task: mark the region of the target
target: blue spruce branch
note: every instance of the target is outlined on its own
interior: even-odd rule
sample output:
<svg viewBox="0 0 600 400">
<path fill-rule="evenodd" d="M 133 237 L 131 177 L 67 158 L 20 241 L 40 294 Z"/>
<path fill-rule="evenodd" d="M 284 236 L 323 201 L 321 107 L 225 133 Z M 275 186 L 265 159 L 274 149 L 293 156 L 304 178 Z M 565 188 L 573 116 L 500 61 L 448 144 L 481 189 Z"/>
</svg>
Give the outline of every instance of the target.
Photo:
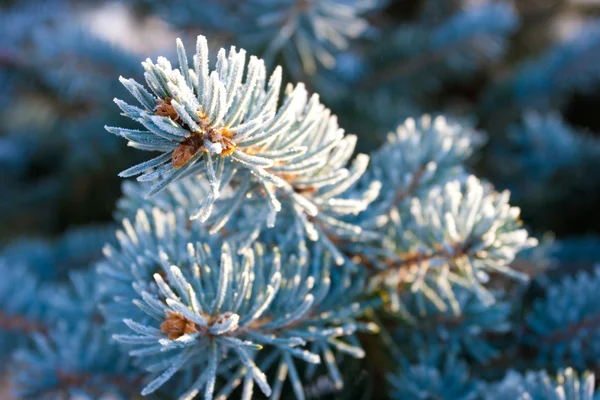
<svg viewBox="0 0 600 400">
<path fill-rule="evenodd" d="M 219 256 L 214 256 L 210 246 L 181 241 L 185 236 L 184 231 L 174 236 L 179 242 L 152 241 L 153 232 L 144 238 L 141 226 L 156 226 L 156 232 L 173 237 L 163 224 L 170 220 L 175 230 L 175 216 L 156 212 L 151 223 L 143 213 L 138 214 L 136 230 L 125 221 L 128 237 L 121 235 L 122 250 L 106 250 L 110 261 L 99 269 L 107 278 L 106 295 L 109 300 L 103 309 L 106 317 L 120 324 L 123 313 L 129 316 L 124 321 L 132 332 L 115 334 L 117 340 L 134 347 L 129 354 L 138 358 L 153 377 L 141 394 L 148 394 L 155 391 L 178 372 L 198 363 L 206 366 L 179 398 L 191 398 L 203 389 L 206 398 L 213 397 L 217 377 L 225 372 L 221 364 L 233 364 L 237 370 L 222 389 L 227 392 L 234 389 L 238 380 L 251 378 L 267 396 L 281 389 L 282 380 L 269 384 L 263 371 L 278 363 L 278 378 L 284 380 L 287 374 L 298 397 L 303 398 L 302 384 L 299 380 L 293 358 L 310 363 L 325 363 L 337 387 L 342 385 L 341 375 L 335 362 L 334 351 L 362 358 L 364 353 L 354 335 L 358 332 L 376 330 L 375 326 L 355 320 L 377 302 L 362 303 L 354 300 L 364 292 L 364 282 L 332 269 L 331 258 L 317 247 L 311 253 L 300 243 L 300 249 L 281 253 L 275 247 L 269 251 L 258 243 L 240 257 L 231 243 L 223 242 Z M 128 263 L 120 261 L 128 254 L 140 254 L 133 248 L 136 244 L 145 248 L 144 257 Z M 132 301 L 142 311 L 134 312 L 123 309 L 123 305 Z M 245 396 L 251 393 L 253 384 L 247 381 L 242 389 Z M 174 255 L 170 258 L 161 248 Z"/>
<path fill-rule="evenodd" d="M 531 311 L 526 316 L 526 331 L 522 341 L 537 350 L 538 362 L 542 365 L 551 365 L 557 367 L 573 366 L 580 369 L 591 368 L 596 365 L 595 346 L 596 339 L 600 333 L 600 314 L 597 309 L 598 285 L 600 281 L 600 269 L 596 268 L 593 273 L 580 272 L 574 277 L 564 277 L 560 283 L 553 285 L 548 288 L 544 298 L 536 300 Z"/>
<path fill-rule="evenodd" d="M 347 169 L 357 138 L 343 133 L 331 112 L 319 103 L 318 95 L 309 96 L 302 85 L 288 85 L 281 107 L 277 107 L 281 81 L 281 69 L 277 68 L 268 81 L 263 61 L 251 56 L 244 81 L 245 51 L 232 48 L 228 54 L 223 49 L 219 52 L 216 69 L 209 74 L 207 45 L 205 37 L 199 36 L 193 70 L 189 68 L 183 45 L 178 41 L 179 69 L 173 69 L 165 58 L 160 58 L 157 65 L 148 60 L 144 63 L 147 83 L 152 94 L 133 80 L 122 79 L 123 83 L 140 102 L 141 108 L 116 100 L 125 115 L 141 123 L 148 130 L 136 130 L 108 127 L 109 131 L 129 141 L 129 145 L 144 150 L 162 152 L 159 156 L 122 172 L 121 176 L 141 175 L 138 180 L 155 182 L 148 195 L 157 194 L 171 184 L 187 176 L 202 174 L 208 181 L 210 192 L 192 216 L 204 222 L 210 217 L 217 201 L 227 186 L 235 187 L 240 200 L 232 201 L 234 207 L 241 207 L 247 199 L 258 196 L 264 198 L 262 209 L 254 210 L 252 214 L 260 216 L 250 238 L 265 226 L 272 227 L 284 201 L 290 203 L 294 224 L 313 241 L 329 232 L 347 236 L 361 234 L 360 227 L 343 222 L 342 216 L 362 212 L 377 194 L 380 184 L 375 181 L 361 193 L 353 193 L 353 185 L 365 171 L 369 158 L 365 155 L 358 155 Z M 342 263 L 342 256 L 336 256 L 336 263 Z"/>
</svg>

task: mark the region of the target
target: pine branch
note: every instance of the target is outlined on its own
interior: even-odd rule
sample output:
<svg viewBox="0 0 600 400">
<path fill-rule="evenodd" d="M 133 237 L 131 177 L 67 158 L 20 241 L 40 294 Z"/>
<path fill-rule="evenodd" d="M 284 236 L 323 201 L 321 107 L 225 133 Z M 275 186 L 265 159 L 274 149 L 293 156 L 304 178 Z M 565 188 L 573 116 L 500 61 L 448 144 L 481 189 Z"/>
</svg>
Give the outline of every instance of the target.
<svg viewBox="0 0 600 400">
<path fill-rule="evenodd" d="M 600 278 L 600 270 L 596 269 L 593 274 L 581 272 L 574 277 L 565 277 L 560 283 L 549 287 L 545 298 L 536 301 L 531 312 L 527 314 L 523 342 L 532 347 L 538 352 L 538 361 L 561 367 L 571 365 L 583 369 L 596 363 L 592 344 L 600 326 L 600 318 L 597 305 L 597 285 Z M 579 353 L 578 348 L 588 348 L 584 354 Z"/>
<path fill-rule="evenodd" d="M 4 313 L 0 312 L 0 330 L 12 332 L 16 332 L 28 335 L 37 332 L 44 334 L 47 333 L 47 326 L 43 323 L 26 317 L 21 315 L 8 315 Z"/>
</svg>

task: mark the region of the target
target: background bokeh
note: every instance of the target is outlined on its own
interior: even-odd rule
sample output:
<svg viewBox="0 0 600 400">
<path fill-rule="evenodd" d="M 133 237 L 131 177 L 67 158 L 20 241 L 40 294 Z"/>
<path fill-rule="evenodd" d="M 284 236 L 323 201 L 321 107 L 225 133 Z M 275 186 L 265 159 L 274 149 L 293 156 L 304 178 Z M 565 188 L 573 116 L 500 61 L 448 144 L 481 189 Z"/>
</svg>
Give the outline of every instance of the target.
<svg viewBox="0 0 600 400">
<path fill-rule="evenodd" d="M 303 82 L 339 117 L 341 127 L 359 136 L 358 151 L 371 152 L 383 143 L 387 134 L 407 118 L 438 113 L 481 131 L 486 143 L 472 156 L 470 168 L 500 189 L 511 190 L 511 204 L 520 206 L 525 227 L 543 242 L 539 259 L 551 266 L 548 278 L 556 281 L 579 270 L 590 270 L 600 256 L 600 0 L 522 0 L 508 1 L 464 0 L 354 0 L 350 16 L 303 13 L 310 8 L 310 0 L 124 0 L 120 1 L 48 0 L 0 0 L 0 253 L 7 261 L 31 264 L 41 279 L 65 279 L 66 273 L 88 265 L 101 256 L 102 244 L 114 240 L 114 209 L 122 190 L 118 172 L 145 159 L 145 155 L 128 148 L 103 128 L 106 124 L 126 127 L 132 122 L 120 116 L 112 99 L 129 97 L 117 77 L 142 79 L 141 60 L 163 54 L 173 60 L 177 36 L 191 49 L 197 34 L 207 35 L 212 50 L 232 44 L 264 57 L 269 65 L 283 65 L 286 81 Z M 343 26 L 344 35 L 334 35 L 327 25 Z M 529 289 L 534 297 L 537 285 Z"/>
</svg>

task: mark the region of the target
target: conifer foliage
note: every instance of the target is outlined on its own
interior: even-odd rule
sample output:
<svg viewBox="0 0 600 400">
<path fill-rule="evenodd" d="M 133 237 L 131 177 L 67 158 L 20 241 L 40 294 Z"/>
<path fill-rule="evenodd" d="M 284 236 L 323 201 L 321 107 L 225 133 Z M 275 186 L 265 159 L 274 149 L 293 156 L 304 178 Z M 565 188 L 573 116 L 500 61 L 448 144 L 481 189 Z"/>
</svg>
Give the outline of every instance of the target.
<svg viewBox="0 0 600 400">
<path fill-rule="evenodd" d="M 161 56 L 132 66 L 133 55 L 94 39 L 86 47 L 78 35 L 84 28 L 65 24 L 64 15 L 80 15 L 72 3 L 55 0 L 41 16 L 29 0 L 18 5 L 3 5 L 0 32 L 15 40 L 0 51 L 0 80 L 21 108 L 44 103 L 56 116 L 33 145 L 20 136 L 28 124 L 8 122 L 12 102 L 0 97 L 0 167 L 8 172 L 0 187 L 12 196 L 25 186 L 27 202 L 5 208 L 49 224 L 35 237 L 11 233 L 11 214 L 0 234 L 15 239 L 0 248 L 0 370 L 16 399 L 91 399 L 366 398 L 470 400 L 598 400 L 594 377 L 600 355 L 600 264 L 600 240 L 590 236 L 583 242 L 553 241 L 521 218 L 545 209 L 542 198 L 565 203 L 570 196 L 551 184 L 557 173 L 580 175 L 583 163 L 593 166 L 600 142 L 560 116 L 564 96 L 595 85 L 598 75 L 593 63 L 596 29 L 585 27 L 589 37 L 558 43 L 537 61 L 523 61 L 511 76 L 493 80 L 492 66 L 504 62 L 522 10 L 505 2 L 422 0 L 412 10 L 381 0 L 222 1 L 210 0 L 122 0 L 124 9 L 159 17 L 181 36 Z M 67 229 L 36 210 L 47 200 L 47 214 L 68 215 L 63 198 L 91 195 L 80 187 L 91 172 L 100 178 L 85 187 L 107 187 L 119 168 L 121 190 L 111 222 Z M 467 114 L 451 108 L 448 84 L 472 84 L 473 75 L 487 79 L 480 103 L 469 104 Z M 47 199 L 37 188 L 40 167 L 63 151 L 70 156 L 46 178 L 59 190 Z M 530 74 L 535 65 L 541 71 L 548 99 L 540 102 L 540 84 Z M 570 65 L 581 65 L 582 76 L 558 82 Z M 42 68 L 36 59 L 57 62 L 63 69 Z M 579 190 L 593 190 L 583 180 L 569 183 Z M 97 148 L 84 138 L 107 137 Z M 66 40 L 44 45 L 49 33 Z M 565 264 L 582 271 L 565 273 Z"/>
</svg>

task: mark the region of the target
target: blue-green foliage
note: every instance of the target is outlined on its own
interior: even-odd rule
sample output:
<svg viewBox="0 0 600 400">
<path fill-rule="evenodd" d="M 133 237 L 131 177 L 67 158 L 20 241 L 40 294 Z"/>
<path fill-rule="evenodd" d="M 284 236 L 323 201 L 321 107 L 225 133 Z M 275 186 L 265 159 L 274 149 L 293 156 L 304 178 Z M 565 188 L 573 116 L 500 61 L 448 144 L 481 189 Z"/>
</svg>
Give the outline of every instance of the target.
<svg viewBox="0 0 600 400">
<path fill-rule="evenodd" d="M 600 259 L 596 236 L 544 240 L 538 247 L 536 237 L 561 217 L 568 233 L 598 229 L 590 212 L 585 229 L 568 218 L 582 198 L 594 199 L 600 145 L 590 130 L 571 125 L 573 117 L 566 113 L 570 95 L 593 95 L 598 83 L 598 30 L 593 21 L 566 42 L 540 47 L 536 58 L 518 53 L 530 20 L 523 8 L 507 1 L 259 0 L 123 0 L 121 4 L 143 22 L 149 17 L 167 21 L 165 34 L 181 35 L 172 49 L 154 49 L 166 56 L 138 63 L 138 56 L 97 36 L 81 22 L 82 1 L 0 1 L 0 261 L 0 361 L 15 398 L 134 398 L 181 399 L 362 397 L 431 400 L 596 400 L 593 375 L 600 348 L 598 301 L 600 269 L 588 272 Z M 112 209 L 116 227 L 105 224 Z M 195 51 L 184 50 L 196 38 Z"/>
<path fill-rule="evenodd" d="M 229 41 L 242 47 L 263 58 L 270 68 L 277 64 L 283 64 L 285 72 L 297 78 L 319 79 L 315 75 L 320 71 L 334 68 L 338 62 L 338 55 L 350 49 L 353 41 L 362 38 L 374 39 L 378 34 L 366 18 L 386 5 L 388 0 L 252 0 L 241 2 L 229 0 L 183 0 L 172 3 L 164 0 L 126 0 L 130 3 L 143 5 L 175 26 L 204 33 L 221 34 Z"/>
<path fill-rule="evenodd" d="M 142 394 L 151 394 L 179 375 L 195 374 L 178 398 L 192 398 L 202 390 L 206 398 L 213 398 L 219 377 L 226 379 L 222 389 L 226 395 L 244 380 L 242 396 L 249 397 L 256 383 L 264 394 L 278 396 L 287 375 L 295 395 L 304 397 L 293 356 L 309 363 L 325 363 L 335 387 L 344 385 L 332 350 L 362 358 L 365 354 L 353 333 L 374 330 L 374 326 L 353 320 L 380 302 L 375 295 L 364 305 L 355 299 L 366 292 L 367 276 L 359 263 L 351 262 L 353 256 L 373 258 L 368 291 L 386 290 L 393 310 L 399 308 L 398 294 L 404 285 L 441 307 L 440 290 L 455 313 L 461 312 L 451 281 L 466 286 L 483 305 L 493 302 L 494 295 L 484 289 L 488 271 L 513 275 L 508 265 L 519 250 L 535 244 L 517 224 L 518 210 L 507 205 L 507 198 L 462 171 L 461 163 L 470 153 L 469 143 L 480 141 L 474 132 L 462 140 L 458 126 L 424 116 L 418 131 L 411 120 L 398 130 L 397 142 L 391 135 L 390 152 L 406 163 L 387 165 L 392 181 L 401 182 L 372 214 L 384 223 L 373 223 L 360 215 L 378 195 L 384 164 L 380 162 L 370 181 L 360 182 L 369 158 L 359 155 L 353 169 L 345 168 L 355 144 L 354 136 L 344 136 L 334 116 L 313 97 L 309 101 L 302 86 L 288 86 L 281 108 L 276 107 L 281 78 L 277 69 L 269 80 L 261 61 L 252 57 L 244 80 L 245 51 L 220 51 L 214 73 L 210 73 L 206 38 L 199 36 L 191 70 L 182 43 L 178 42 L 179 69 L 174 69 L 166 59 L 145 62 L 147 90 L 133 80 L 120 79 L 143 108 L 116 101 L 125 115 L 143 124 L 147 131 L 107 128 L 141 150 L 160 151 L 164 154 L 121 173 L 125 177 L 142 173 L 141 182 L 155 181 L 148 194 L 158 196 L 150 212 L 137 211 L 134 222 L 126 218 L 119 233 L 120 249 L 106 248 L 107 261 L 98 269 L 106 277 L 104 313 L 119 341 L 134 346 L 130 352 L 150 374 Z M 130 217 L 137 204 L 142 204 L 141 187 L 129 186 L 120 211 Z M 233 215 L 261 214 L 261 202 L 267 205 L 267 223 L 256 226 L 250 235 L 244 235 L 247 220 Z M 490 351 L 485 345 L 465 340 L 466 346 L 483 360 Z M 368 257 L 372 241 L 383 239 L 383 256 Z M 270 385 L 264 371 L 278 362 L 276 382 Z M 408 203 L 409 224 L 399 227 L 400 209 Z M 192 197 L 204 193 L 204 203 L 194 212 Z M 413 170 L 412 177 L 399 179 L 395 168 Z M 274 218 L 279 214 L 289 226 L 276 224 Z M 134 334 L 118 326 L 121 319 Z M 351 189 L 349 198 L 336 198 Z M 315 242 L 307 248 L 304 236 Z M 212 225 L 212 215 L 223 215 Z"/>
<path fill-rule="evenodd" d="M 356 142 L 355 135 L 345 135 L 338 125 L 336 117 L 320 103 L 316 93 L 309 98 L 304 85 L 287 86 L 281 108 L 278 104 L 281 81 L 281 69 L 277 67 L 268 80 L 263 60 L 251 56 L 244 78 L 246 52 L 232 47 L 228 54 L 223 48 L 218 54 L 215 70 L 209 73 L 208 45 L 205 37 L 199 36 L 191 70 L 182 42 L 178 41 L 179 69 L 173 69 L 169 61 L 161 57 L 155 65 L 149 59 L 144 64 L 146 82 L 152 93 L 135 81 L 121 78 L 122 82 L 143 107 L 132 106 L 120 100 L 115 100 L 124 115 L 141 123 L 148 130 L 133 130 L 107 126 L 108 131 L 129 141 L 129 145 L 142 150 L 163 152 L 163 154 L 121 172 L 122 178 L 137 175 L 140 182 L 156 182 L 147 193 L 152 196 L 188 176 L 201 174 L 208 178 L 209 191 L 191 217 L 206 223 L 218 207 L 217 200 L 234 187 L 236 193 L 227 201 L 228 207 L 210 230 L 215 234 L 238 212 L 243 212 L 244 199 L 257 199 L 258 203 L 253 207 L 249 226 L 241 226 L 247 233 L 239 251 L 246 249 L 264 227 L 274 227 L 278 212 L 292 218 L 291 224 L 314 242 L 320 237 L 335 254 L 336 264 L 342 263 L 344 259 L 327 236 L 345 238 L 363 233 L 361 227 L 343 222 L 344 215 L 361 213 L 377 195 L 381 183 L 375 181 L 359 193 L 353 190 L 354 184 L 365 171 L 369 157 L 363 154 L 356 155 L 350 167 L 346 167 L 352 156 Z"/>
<path fill-rule="evenodd" d="M 538 354 L 538 362 L 542 365 L 552 365 L 559 366 L 570 365 L 582 369 L 590 367 L 594 364 L 599 351 L 598 344 L 599 334 L 598 285 L 600 281 L 600 269 L 596 269 L 593 274 L 582 272 L 573 277 L 566 277 L 559 283 L 549 287 L 545 294 L 545 298 L 537 300 L 526 317 L 526 331 L 523 339 L 526 344 L 535 348 Z"/>
<path fill-rule="evenodd" d="M 557 45 L 536 59 L 523 63 L 515 72 L 491 87 L 482 103 L 485 113 L 492 112 L 505 113 L 509 111 L 517 111 L 525 108 L 545 111 L 561 105 L 569 97 L 565 96 L 572 93 L 592 91 L 599 83 L 600 74 L 597 67 L 600 55 L 599 49 L 600 43 L 600 32 L 597 19 L 587 22 L 573 38 Z"/>
<path fill-rule="evenodd" d="M 568 267 L 572 270 L 579 268 L 589 268 L 594 266 L 600 264 L 600 238 L 595 235 L 585 235 L 585 236 L 569 238 L 570 239 L 557 240 L 550 249 L 550 256 L 558 263 Z"/>
<path fill-rule="evenodd" d="M 107 139 L 103 127 L 114 115 L 106 104 L 121 89 L 112 77 L 120 71 L 124 73 L 136 69 L 137 61 L 135 57 L 95 36 L 71 16 L 75 12 L 66 1 L 56 0 L 40 3 L 27 0 L 18 2 L 14 8 L 0 11 L 1 60 L 0 80 L 5 81 L 0 103 L 0 164 L 3 170 L 0 185 L 2 210 L 0 235 L 5 238 L 15 230 L 29 233 L 54 234 L 61 229 L 59 214 L 74 201 L 87 201 L 99 208 L 102 201 L 114 201 L 115 191 L 105 190 L 92 194 L 96 190 L 89 182 L 91 173 L 108 183 L 113 177 L 109 170 L 118 171 L 119 161 L 109 162 L 110 157 L 123 156 L 123 149 L 117 146 L 118 140 Z"/>
<path fill-rule="evenodd" d="M 538 372 L 529 371 L 524 376 L 511 370 L 507 375 L 500 383 L 491 386 L 485 389 L 484 400 L 507 400 L 511 399 L 526 400 L 590 400 L 597 399 L 599 395 L 594 395 L 595 385 L 595 378 L 594 374 L 585 374 L 580 377 L 571 369 L 567 369 L 560 372 L 555 378 L 544 371 Z"/>
<path fill-rule="evenodd" d="M 342 93 L 331 101 L 345 112 L 340 116 L 357 131 L 363 133 L 364 138 L 381 142 L 386 132 L 408 117 L 416 117 L 420 114 L 444 112 L 449 117 L 479 117 L 464 113 L 462 109 L 471 100 L 458 98 L 442 104 L 436 101 L 449 85 L 468 85 L 479 75 L 492 68 L 505 54 L 509 38 L 519 26 L 519 18 L 512 6 L 504 2 L 480 2 L 454 7 L 429 1 L 415 14 L 415 19 L 393 24 L 380 35 L 386 40 L 378 40 L 375 45 L 367 47 L 361 55 L 356 70 L 360 71 L 344 85 L 336 85 L 334 93 Z M 449 13 L 435 14 L 446 7 L 451 9 Z M 334 82 L 334 78 L 324 75 Z M 363 146 L 375 147 L 367 143 Z M 322 87 L 317 79 L 318 87 Z"/>
<path fill-rule="evenodd" d="M 62 398 L 72 396 L 86 398 L 97 398 L 101 395 L 113 394 L 127 398 L 138 392 L 140 373 L 131 368 L 131 362 L 118 348 L 102 325 L 102 319 L 97 308 L 102 295 L 98 288 L 98 277 L 94 270 L 71 271 L 69 281 L 57 283 L 47 280 L 55 277 L 37 275 L 41 272 L 35 270 L 45 264 L 45 268 L 52 268 L 54 260 L 38 258 L 20 260 L 21 264 L 4 259 L 0 262 L 0 270 L 4 278 L 0 286 L 0 316 L 2 360 L 6 371 L 13 376 L 13 391 L 18 398 Z"/>
<path fill-rule="evenodd" d="M 45 280 L 65 276 L 71 271 L 77 269 L 85 269 L 102 257 L 101 249 L 105 244 L 114 242 L 115 225 L 99 226 L 93 226 L 79 227 L 70 229 L 54 240 L 48 240 L 40 238 L 22 238 L 8 244 L 0 253 L 0 257 L 9 263 L 26 265 L 30 272 Z"/>
<path fill-rule="evenodd" d="M 429 115 L 425 115 L 417 120 L 410 118 L 396 128 L 396 131 L 388 134 L 385 144 L 373 154 L 373 159 L 364 181 L 378 180 L 387 183 L 369 210 L 376 210 L 383 214 L 395 205 L 402 203 L 415 196 L 421 195 L 432 188 L 462 177 L 466 174 L 465 165 L 472 153 L 482 145 L 485 139 L 482 134 L 454 121 L 448 121 L 442 116 L 433 118 Z"/>
<path fill-rule="evenodd" d="M 508 188 L 517 196 L 519 201 L 539 202 L 542 197 L 546 202 L 556 201 L 566 194 L 555 185 L 550 184 L 560 179 L 575 179 L 600 156 L 600 142 L 588 132 L 574 129 L 554 113 L 546 115 L 531 112 L 524 115 L 522 123 L 512 127 L 506 150 L 497 155 L 503 159 L 510 158 L 510 162 L 504 165 L 500 164 L 498 168 L 504 176 Z"/>
<path fill-rule="evenodd" d="M 174 27 L 186 29 L 200 29 L 204 32 L 218 33 L 227 32 L 240 28 L 240 24 L 245 22 L 239 13 L 240 9 L 239 3 L 234 0 L 206 0 L 202 1 L 188 0 L 179 0 L 175 2 L 167 0 L 124 0 L 124 3 L 140 6 L 144 9 L 158 15 Z"/>
<path fill-rule="evenodd" d="M 111 279 L 106 288 L 105 297 L 115 299 L 104 306 L 105 316 L 120 324 L 124 315 L 125 323 L 133 332 L 115 335 L 116 340 L 134 347 L 129 354 L 139 357 L 154 378 L 142 392 L 147 394 L 156 390 L 177 372 L 200 364 L 201 372 L 181 396 L 185 399 L 203 389 L 206 397 L 212 397 L 216 377 L 225 374 L 233 368 L 236 372 L 229 376 L 224 391 L 232 391 L 243 377 L 252 378 L 265 394 L 279 390 L 288 373 L 297 397 L 304 396 L 292 356 L 302 362 L 326 364 L 336 386 L 342 386 L 341 375 L 334 361 L 333 351 L 343 352 L 355 357 L 363 357 L 364 353 L 354 334 L 359 331 L 373 331 L 375 326 L 355 321 L 373 302 L 362 304 L 354 300 L 363 293 L 364 279 L 351 279 L 332 269 L 331 257 L 316 247 L 310 254 L 303 244 L 282 244 L 281 251 L 274 249 L 268 250 L 258 243 L 241 257 L 237 255 L 231 243 L 226 242 L 213 250 L 192 232 L 180 233 L 179 238 L 187 237 L 187 241 L 168 243 L 160 239 L 176 236 L 167 228 L 176 229 L 175 216 L 154 211 L 152 221 L 142 212 L 137 215 L 135 228 L 127 221 L 121 239 L 121 250 L 107 249 L 108 263 L 100 267 L 100 272 Z M 145 248 L 145 257 L 127 263 L 127 254 L 133 255 L 136 241 Z M 278 380 L 270 385 L 262 371 L 279 364 Z M 176 329 L 177 321 L 191 321 L 189 327 Z M 252 390 L 252 383 L 245 383 L 243 391 L 247 396 Z M 127 309 L 132 299 L 142 312 Z"/>
<path fill-rule="evenodd" d="M 414 400 L 431 399 L 456 400 L 597 400 L 599 395 L 595 391 L 595 378 L 593 373 L 585 373 L 580 376 L 571 368 L 561 371 L 555 376 L 549 374 L 545 371 L 529 371 L 525 374 L 521 374 L 515 371 L 509 371 L 501 381 L 489 384 L 475 378 L 465 362 L 450 354 L 445 360 L 437 353 L 432 352 L 433 356 L 425 356 L 419 363 L 413 364 L 404 363 L 402 369 L 388 378 L 393 398 Z"/>
<path fill-rule="evenodd" d="M 433 303 L 423 295 L 408 293 L 404 295 L 407 300 L 403 302 L 405 308 L 398 317 L 400 322 L 397 334 L 397 342 L 405 348 L 410 349 L 420 348 L 423 343 L 433 343 L 459 354 L 466 354 L 481 363 L 485 363 L 491 359 L 499 356 L 500 352 L 493 348 L 486 336 L 510 332 L 512 325 L 510 320 L 511 304 L 500 299 L 491 307 L 484 303 L 471 292 L 458 287 L 451 304 L 450 299 L 444 299 L 439 303 Z"/>
<path fill-rule="evenodd" d="M 138 375 L 131 369 L 129 361 L 110 340 L 109 335 L 98 326 L 83 320 L 74 326 L 61 323 L 50 331 L 43 334 L 36 333 L 32 335 L 33 345 L 28 349 L 21 349 L 16 352 L 13 362 L 18 370 L 14 378 L 15 395 L 21 398 L 62 398 L 97 399 L 103 396 L 119 399 L 128 399 L 137 393 L 136 382 Z"/>
<path fill-rule="evenodd" d="M 281 55 L 288 70 L 296 77 L 315 74 L 319 64 L 328 69 L 332 68 L 337 64 L 336 55 L 350 48 L 352 39 L 375 34 L 364 16 L 383 6 L 387 0 L 298 0 L 250 0 L 243 6 L 254 19 L 249 31 L 242 40 L 251 48 L 265 48 L 263 56 L 270 65 Z"/>
<path fill-rule="evenodd" d="M 545 220 L 549 214 L 554 216 L 559 210 L 566 215 L 564 225 L 569 224 L 569 216 L 577 214 L 577 210 L 586 210 L 595 207 L 594 193 L 599 186 L 597 180 L 590 176 L 589 171 L 598 169 L 600 157 L 600 140 L 589 131 L 572 127 L 555 112 L 547 114 L 528 112 L 523 115 L 522 121 L 513 125 L 508 132 L 508 140 L 502 145 L 496 146 L 493 157 L 497 167 L 495 172 L 503 185 L 510 190 L 516 203 L 524 207 L 530 204 L 537 207 L 527 207 L 531 216 L 538 220 Z M 571 192 L 581 193 L 576 200 L 568 198 Z M 550 222 L 544 228 L 554 223 Z"/>
<path fill-rule="evenodd" d="M 391 398 L 399 400 L 416 400 L 429 399 L 452 400 L 473 400 L 477 398 L 478 391 L 482 384 L 471 377 L 468 365 L 451 353 L 445 356 L 436 351 L 422 357 L 419 363 L 411 364 L 403 360 L 401 369 L 395 374 L 388 377 Z"/>
<path fill-rule="evenodd" d="M 520 171 L 531 171 L 529 176 L 533 182 L 546 181 L 550 179 L 562 169 L 573 168 L 573 163 L 584 162 L 586 157 L 595 158 L 600 154 L 600 142 L 584 131 L 577 131 L 572 128 L 556 114 L 544 116 L 535 113 L 531 113 L 524 116 L 522 125 L 515 126 L 510 136 L 518 153 L 519 161 L 514 163 Z"/>
<path fill-rule="evenodd" d="M 508 204 L 508 193 L 490 192 L 475 176 L 469 176 L 465 182 L 456 180 L 430 190 L 422 199 L 413 198 L 407 213 L 403 215 L 398 209 L 391 209 L 387 240 L 382 244 L 381 255 L 373 261 L 380 273 L 375 276 L 373 282 L 385 286 L 392 299 L 397 296 L 399 286 L 415 291 L 421 290 L 433 301 L 437 301 L 440 293 L 452 299 L 453 295 L 450 283 L 454 282 L 471 289 L 482 301 L 492 304 L 495 297 L 484 288 L 490 273 L 498 273 L 525 279 L 509 266 L 518 251 L 535 245 L 537 240 L 527 237 L 527 231 L 519 228 L 519 209 L 512 207 Z M 386 254 L 393 254 L 391 260 Z M 393 269 L 388 268 L 391 261 Z"/>
<path fill-rule="evenodd" d="M 0 303 L 2 312 L 0 314 L 0 345 L 3 363 L 9 357 L 12 351 L 28 340 L 27 334 L 39 331 L 44 331 L 46 328 L 45 323 L 50 317 L 48 302 L 49 291 L 39 283 L 34 274 L 27 270 L 27 266 L 0 260 L 0 270 L 4 278 L 0 282 Z M 36 292 L 36 296 L 31 295 Z"/>
<path fill-rule="evenodd" d="M 40 8 L 25 0 L 22 10 L 18 9 L 2 16 L 2 35 L 9 45 L 5 55 L 9 79 L 15 88 L 11 101 L 3 107 L 2 111 L 13 115 L 13 120 L 3 120 L 1 125 L 4 135 L 16 141 L 23 135 L 31 135 L 28 145 L 36 150 L 35 156 L 51 147 L 54 152 L 63 151 L 60 161 L 67 169 L 73 163 L 80 167 L 85 166 L 90 167 L 101 160 L 103 155 L 116 152 L 115 142 L 96 135 L 106 118 L 104 101 L 113 97 L 118 87 L 112 78 L 118 67 L 121 72 L 133 71 L 138 62 L 134 57 L 94 36 L 77 23 L 66 24 L 64 19 L 70 12 L 69 6 L 61 1 L 52 1 Z M 26 95 L 39 96 L 35 103 L 38 108 L 37 113 L 27 115 L 19 109 L 20 103 L 30 101 Z M 27 118 L 18 124 L 14 118 Z M 23 132 L 27 129 L 33 129 L 35 134 Z M 49 35 L 55 39 L 48 41 Z M 88 96 L 91 91 L 95 96 Z"/>
<path fill-rule="evenodd" d="M 97 311 L 97 306 L 102 294 L 98 289 L 98 277 L 94 270 L 82 272 L 72 271 L 70 282 L 58 287 L 54 287 L 48 302 L 55 314 L 51 318 L 47 318 L 43 329 L 29 332 L 32 343 L 31 347 L 17 349 L 12 357 L 16 368 L 14 380 L 15 394 L 21 398 L 79 398 L 92 399 L 108 396 L 119 398 L 129 398 L 139 391 L 141 376 L 132 366 L 131 361 L 118 348 L 102 325 L 102 319 Z"/>
<path fill-rule="evenodd" d="M 391 42 L 386 42 L 387 52 L 392 66 L 386 67 L 384 75 L 375 79 L 396 82 L 401 86 L 410 86 L 401 91 L 428 92 L 439 90 L 440 84 L 450 77 L 454 79 L 465 77 L 482 66 L 497 59 L 503 54 L 507 38 L 517 28 L 518 18 L 511 7 L 503 3 L 485 3 L 481 5 L 469 7 L 456 13 L 442 22 L 433 24 L 416 24 L 400 28 L 395 32 Z M 396 67 L 399 71 L 391 69 Z"/>
</svg>

